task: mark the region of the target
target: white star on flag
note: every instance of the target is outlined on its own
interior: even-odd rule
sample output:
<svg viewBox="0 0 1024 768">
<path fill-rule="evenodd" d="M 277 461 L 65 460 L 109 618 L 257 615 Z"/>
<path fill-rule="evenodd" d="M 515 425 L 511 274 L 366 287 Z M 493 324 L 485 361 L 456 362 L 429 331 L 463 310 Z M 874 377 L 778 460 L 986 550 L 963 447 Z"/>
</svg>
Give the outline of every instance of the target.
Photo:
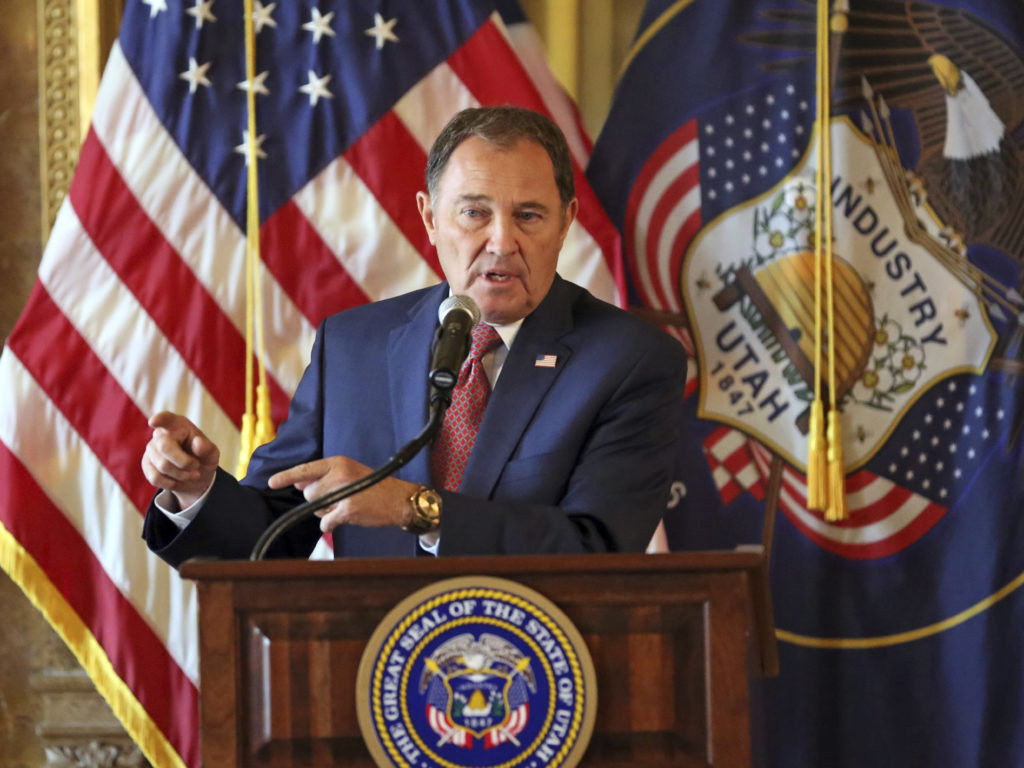
<svg viewBox="0 0 1024 768">
<path fill-rule="evenodd" d="M 150 6 L 150 18 L 154 18 L 162 11 L 166 11 L 167 9 L 166 0 L 142 0 L 143 4 Z"/>
<path fill-rule="evenodd" d="M 399 38 L 395 34 L 393 30 L 397 22 L 397 18 L 393 18 L 387 21 L 385 21 L 381 13 L 374 13 L 374 26 L 364 31 L 366 35 L 373 36 L 376 40 L 376 49 L 381 50 L 387 41 L 398 42 Z"/>
<path fill-rule="evenodd" d="M 265 6 L 257 0 L 254 7 L 253 16 L 254 31 L 257 35 L 265 25 L 276 28 L 277 24 L 274 20 L 271 15 L 276 6 L 276 2 Z"/>
<path fill-rule="evenodd" d="M 195 17 L 196 21 L 195 25 L 197 29 L 202 28 L 204 21 L 216 22 L 216 19 L 210 10 L 214 0 L 195 0 L 195 5 L 191 8 L 186 9 L 186 13 Z"/>
<path fill-rule="evenodd" d="M 328 99 L 333 98 L 333 94 L 327 89 L 326 85 L 331 79 L 331 75 L 327 74 L 319 78 L 313 70 L 309 70 L 308 73 L 309 80 L 307 84 L 299 88 L 300 92 L 308 94 L 310 99 L 310 106 L 315 106 L 321 96 Z"/>
<path fill-rule="evenodd" d="M 246 163 L 247 167 L 250 161 L 249 152 L 249 134 L 247 130 L 243 130 L 243 142 L 235 147 L 234 151 L 245 156 Z M 256 155 L 258 159 L 265 159 L 266 155 L 261 147 L 263 142 L 266 138 L 264 134 L 259 134 L 254 141 Z"/>
<path fill-rule="evenodd" d="M 211 84 L 210 80 L 206 77 L 206 72 L 210 68 L 212 61 L 199 65 L 194 57 L 189 57 L 189 69 L 185 72 L 179 74 L 179 78 L 188 81 L 190 93 L 195 93 L 200 84 L 208 88 Z"/>
<path fill-rule="evenodd" d="M 321 15 L 319 9 L 315 7 L 312 10 L 312 16 L 310 21 L 302 25 L 302 29 L 312 32 L 314 43 L 319 43 L 322 36 L 326 35 L 334 37 L 336 33 L 330 28 L 330 23 L 334 16 L 334 11 L 330 12 L 325 15 Z"/>
<path fill-rule="evenodd" d="M 265 84 L 269 74 L 269 70 L 257 74 L 252 82 L 251 86 L 255 94 L 270 95 L 270 91 Z M 248 91 L 250 87 L 250 80 L 245 80 L 237 83 L 237 88 L 244 91 Z"/>
</svg>

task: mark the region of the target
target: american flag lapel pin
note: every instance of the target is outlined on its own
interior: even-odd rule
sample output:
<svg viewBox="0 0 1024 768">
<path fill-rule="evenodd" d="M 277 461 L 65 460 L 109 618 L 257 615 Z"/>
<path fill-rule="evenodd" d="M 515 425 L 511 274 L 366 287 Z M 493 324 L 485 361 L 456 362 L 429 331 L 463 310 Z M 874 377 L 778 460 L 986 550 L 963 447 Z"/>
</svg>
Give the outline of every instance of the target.
<svg viewBox="0 0 1024 768">
<path fill-rule="evenodd" d="M 539 354 L 535 360 L 535 367 L 544 368 L 554 368 L 557 362 L 557 356 L 553 354 Z"/>
</svg>

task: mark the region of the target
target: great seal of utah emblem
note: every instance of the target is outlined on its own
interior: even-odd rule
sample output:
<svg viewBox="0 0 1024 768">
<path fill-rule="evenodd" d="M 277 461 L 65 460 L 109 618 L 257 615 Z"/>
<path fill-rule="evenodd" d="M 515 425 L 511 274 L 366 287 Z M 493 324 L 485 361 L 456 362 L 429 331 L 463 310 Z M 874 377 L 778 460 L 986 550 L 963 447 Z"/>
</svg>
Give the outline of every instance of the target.
<svg viewBox="0 0 1024 768">
<path fill-rule="evenodd" d="M 356 689 L 358 718 L 364 739 L 378 766 L 405 768 L 514 768 L 571 768 L 581 760 L 593 729 L 597 698 L 594 665 L 577 629 L 549 599 L 515 582 L 491 577 L 460 577 L 435 583 L 410 595 L 387 614 L 371 637 L 360 661 Z"/>
</svg>

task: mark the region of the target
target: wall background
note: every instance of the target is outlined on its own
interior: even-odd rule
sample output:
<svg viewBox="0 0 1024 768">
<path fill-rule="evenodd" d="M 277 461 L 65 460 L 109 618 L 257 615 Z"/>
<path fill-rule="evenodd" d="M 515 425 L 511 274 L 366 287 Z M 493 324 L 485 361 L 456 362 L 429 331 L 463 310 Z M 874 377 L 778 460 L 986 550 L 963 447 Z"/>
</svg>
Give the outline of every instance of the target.
<svg viewBox="0 0 1024 768">
<path fill-rule="evenodd" d="M 30 293 L 49 228 L 67 186 L 106 56 L 115 37 L 124 0 L 4 0 L 4 23 L 0 25 L 0 343 L 7 338 Z M 132 767 L 146 765 L 60 638 L 5 574 L 0 575 L 0 768 L 40 768 L 44 766 Z M 591 137 L 595 139 L 608 109 L 619 69 L 627 53 L 645 0 L 520 0 L 543 39 L 553 71 L 577 102 Z"/>
</svg>

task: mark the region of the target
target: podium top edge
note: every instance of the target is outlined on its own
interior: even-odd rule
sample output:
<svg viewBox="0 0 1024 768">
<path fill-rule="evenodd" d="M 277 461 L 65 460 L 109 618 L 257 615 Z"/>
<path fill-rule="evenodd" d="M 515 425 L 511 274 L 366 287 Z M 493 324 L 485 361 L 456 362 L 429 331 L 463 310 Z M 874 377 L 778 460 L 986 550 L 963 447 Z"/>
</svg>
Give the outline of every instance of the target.
<svg viewBox="0 0 1024 768">
<path fill-rule="evenodd" d="M 639 553 L 611 553 L 568 555 L 523 555 L 372 558 L 349 558 L 325 561 L 294 559 L 256 561 L 236 560 L 193 559 L 181 564 L 179 572 L 182 577 L 195 580 L 290 578 L 335 575 L 399 575 L 426 574 L 438 576 L 477 573 L 497 576 L 535 573 L 562 574 L 599 572 L 603 573 L 618 572 L 623 573 L 743 571 L 759 570 L 766 564 L 761 547 L 745 547 L 734 550 L 712 550 L 649 554 Z"/>
</svg>

